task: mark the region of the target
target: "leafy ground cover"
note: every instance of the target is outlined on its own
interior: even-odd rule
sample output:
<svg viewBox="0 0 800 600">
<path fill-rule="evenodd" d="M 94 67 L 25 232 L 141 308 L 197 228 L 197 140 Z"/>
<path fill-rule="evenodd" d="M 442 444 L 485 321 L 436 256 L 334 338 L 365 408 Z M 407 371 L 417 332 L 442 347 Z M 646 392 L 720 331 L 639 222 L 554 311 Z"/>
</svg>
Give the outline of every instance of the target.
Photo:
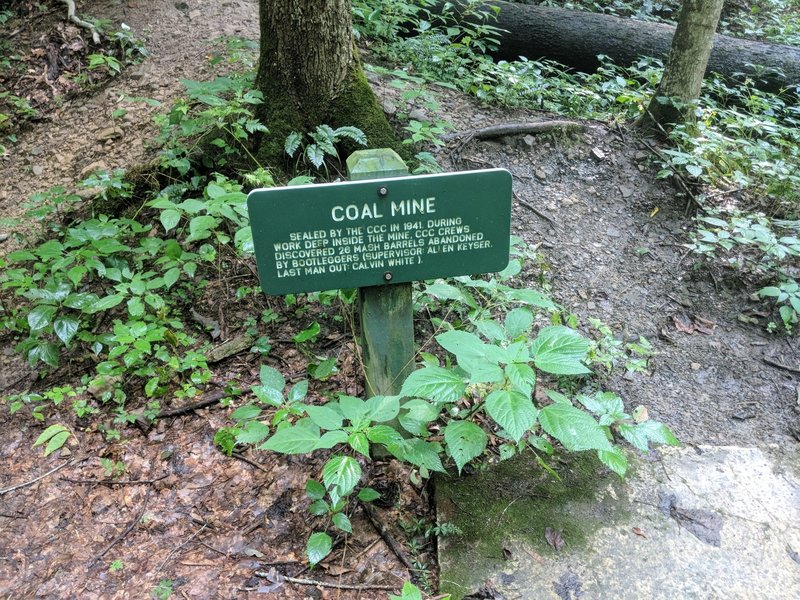
<svg viewBox="0 0 800 600">
<path fill-rule="evenodd" d="M 268 299 L 256 288 L 244 200 L 249 187 L 274 185 L 268 165 L 258 165 L 249 152 L 255 135 L 269 134 L 253 113 L 261 98 L 250 90 L 253 43 L 229 37 L 207 64 L 225 68 L 202 80 L 184 79 L 177 98 L 160 105 L 151 168 L 143 175 L 110 169 L 87 172 L 80 195 L 62 184 L 31 196 L 27 217 L 41 228 L 3 258 L 1 323 L 7 340 L 38 374 L 37 380 L 12 380 L 5 397 L 12 452 L 35 446 L 22 465 L 38 465 L 38 452 L 60 456 L 84 508 L 78 521 L 60 532 L 51 556 L 68 567 L 33 582 L 30 592 L 82 584 L 101 596 L 110 585 L 121 594 L 136 576 L 159 598 L 175 590 L 234 589 L 260 569 L 279 569 L 244 587 L 282 586 L 281 575 L 301 575 L 309 562 L 336 578 L 353 571 L 358 582 L 382 583 L 399 590 L 406 573 L 389 551 L 370 551 L 368 502 L 380 507 L 407 549 L 414 580 L 420 587 L 434 589 L 433 535 L 452 533 L 447 524 L 430 521 L 426 480 L 432 472 L 468 470 L 526 449 L 536 453 L 543 468 L 558 476 L 549 459 L 555 448 L 593 452 L 612 471 L 625 472 L 625 444 L 644 451 L 650 443 L 676 443 L 672 433 L 637 402 L 637 374 L 652 376 L 653 342 L 641 334 L 619 340 L 606 324 L 553 299 L 549 261 L 526 228 L 508 269 L 495 277 L 421 283 L 416 290 L 421 367 L 405 384 L 402 398 L 365 398 L 354 335 L 352 290 Z M 434 170 L 449 160 L 442 134 L 465 127 L 455 116 L 467 106 L 477 115 L 489 109 L 475 105 L 448 106 L 447 90 L 461 88 L 479 100 L 509 107 L 534 106 L 569 115 L 618 121 L 634 117 L 658 76 L 658 65 L 647 61 L 626 70 L 610 64 L 593 76 L 565 75 L 548 63 L 493 64 L 481 53 L 491 42 L 491 25 L 469 32 L 427 21 L 414 11 L 420 36 L 402 44 L 373 25 L 393 25 L 373 12 L 406 5 L 355 3 L 363 38 L 373 40 L 372 51 L 393 65 L 373 68 L 410 143 L 421 143 L 418 170 Z M 774 236 L 771 215 L 736 221 L 706 215 L 694 249 L 707 255 L 745 245 L 770 248 L 769 256 L 750 261 L 769 278 L 798 250 L 792 234 Z M 287 164 L 301 166 L 300 182 L 337 173 L 337 137 L 359 140 L 358 130 L 335 131 L 322 128 L 286 139 Z M 681 177 L 694 199 L 708 200 L 721 180 L 715 160 L 681 146 L 658 159 L 661 173 Z M 764 194 L 784 223 L 791 222 L 791 167 L 782 186 L 772 161 L 764 161 L 765 172 L 737 182 L 743 203 Z M 8 482 L 10 531 L 34 537 L 26 495 Z M 92 532 L 94 543 L 116 542 L 91 556 L 72 547 L 99 513 L 109 515 L 118 526 Z M 193 549 L 188 565 L 172 564 L 183 545 L 152 549 L 158 530 L 168 530 Z M 760 97 L 745 87 L 730 92 L 737 111 L 745 96 L 774 114 L 784 100 Z M 793 310 L 797 291 L 787 282 L 761 289 Z M 502 148 L 479 160 L 503 161 L 522 178 L 519 156 Z M 779 141 L 793 113 L 779 110 L 774 120 Z M 402 462 L 372 462 L 375 447 L 382 447 Z M 612 393 L 614 377 L 628 377 L 630 394 Z M 132 96 L 123 105 L 160 104 L 155 99 Z M 191 567 L 195 560 L 214 567 L 202 578 Z M 94 579 L 86 581 L 75 564 L 91 564 Z M 159 454 L 161 468 L 148 467 L 147 450 Z M 784 310 L 778 315 L 789 329 L 797 315 Z M 223 357 L 219 349 L 235 341 L 238 350 Z M 196 411 L 205 416 L 199 424 L 181 414 Z M 711 327 L 696 320 L 680 329 Z M 225 583 L 208 580 L 225 570 Z M 728 117 L 735 128 L 740 112 Z"/>
</svg>

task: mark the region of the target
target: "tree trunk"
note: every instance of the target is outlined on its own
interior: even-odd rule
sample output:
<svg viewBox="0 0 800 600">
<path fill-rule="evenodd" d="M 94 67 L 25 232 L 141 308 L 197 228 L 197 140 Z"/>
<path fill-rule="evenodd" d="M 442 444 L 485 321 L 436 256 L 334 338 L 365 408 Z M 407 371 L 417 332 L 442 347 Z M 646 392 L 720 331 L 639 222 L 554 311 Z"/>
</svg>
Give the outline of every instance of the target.
<svg viewBox="0 0 800 600">
<path fill-rule="evenodd" d="M 598 55 L 606 55 L 618 64 L 628 66 L 642 56 L 666 59 L 675 30 L 673 26 L 586 12 L 519 4 L 496 0 L 487 3 L 500 8 L 497 22 L 491 24 L 508 31 L 500 34 L 501 45 L 494 58 L 505 60 L 515 60 L 522 56 L 532 59 L 551 59 L 584 72 L 591 72 L 599 66 Z M 800 47 L 772 44 L 715 35 L 713 49 L 706 72 L 716 72 L 729 77 L 736 77 L 743 73 L 754 78 L 757 87 L 770 91 L 800 85 Z M 756 70 L 753 65 L 767 67 L 764 71 Z M 441 2 L 432 11 L 441 12 Z"/>
<path fill-rule="evenodd" d="M 640 124 L 645 130 L 682 122 L 689 118 L 694 104 L 699 98 L 704 74 L 710 57 L 714 35 L 722 9 L 723 0 L 684 0 L 663 75 L 658 87 Z"/>
<path fill-rule="evenodd" d="M 275 167 L 287 160 L 283 150 L 285 138 L 293 131 L 305 134 L 323 123 L 335 127 L 350 125 L 360 128 L 366 135 L 369 147 L 387 147 L 398 148 L 399 144 L 363 73 L 353 39 L 349 0 L 259 0 L 261 41 L 256 86 L 265 96 L 259 115 L 269 130 L 262 141 L 258 154 L 261 162 Z"/>
</svg>

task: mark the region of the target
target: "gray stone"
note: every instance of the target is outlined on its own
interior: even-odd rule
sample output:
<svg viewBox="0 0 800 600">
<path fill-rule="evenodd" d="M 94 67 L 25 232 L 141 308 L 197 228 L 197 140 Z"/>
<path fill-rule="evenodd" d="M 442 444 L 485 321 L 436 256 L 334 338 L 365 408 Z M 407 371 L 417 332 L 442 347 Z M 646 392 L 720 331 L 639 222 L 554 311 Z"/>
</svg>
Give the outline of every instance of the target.
<svg viewBox="0 0 800 600">
<path fill-rule="evenodd" d="M 0 243 L 2 243 L 9 239 L 9 234 L 2 233 L 4 234 L 0 234 Z"/>
<path fill-rule="evenodd" d="M 542 169 L 536 169 L 534 174 L 536 178 L 542 181 L 546 180 L 547 178 L 547 173 Z"/>
<path fill-rule="evenodd" d="M 420 108 L 416 108 L 411 110 L 409 114 L 409 119 L 419 121 L 427 121 L 427 115 L 424 109 Z"/>
<path fill-rule="evenodd" d="M 800 595 L 800 456 L 795 449 L 774 447 L 754 448 L 703 445 L 661 450 L 644 460 L 628 455 L 633 467 L 624 481 L 589 467 L 573 454 L 566 462 L 554 461 L 565 484 L 562 488 L 536 474 L 533 460 L 506 461 L 468 479 L 443 478 L 435 489 L 438 519 L 462 527 L 462 534 L 439 539 L 442 592 L 453 592 L 455 600 L 487 583 L 508 599 L 542 600 L 570 598 L 627 600 L 693 598 L 721 600 L 793 600 Z M 557 552 L 547 544 L 544 532 L 548 527 L 561 532 L 566 547 Z"/>
<path fill-rule="evenodd" d="M 96 134 L 96 140 L 100 142 L 121 138 L 124 134 L 123 130 L 119 127 L 108 127 L 101 130 Z"/>
<path fill-rule="evenodd" d="M 394 115 L 397 111 L 397 107 L 395 103 L 390 99 L 385 99 L 382 104 L 384 112 L 388 115 Z"/>
<path fill-rule="evenodd" d="M 604 152 L 599 148 L 595 147 L 591 149 L 591 153 L 592 157 L 593 158 L 598 161 L 602 161 L 606 156 Z"/>
<path fill-rule="evenodd" d="M 527 134 L 529 135 L 526 135 L 522 138 L 524 143 L 527 147 L 532 148 L 534 145 L 535 141 L 535 137 L 533 135 Z"/>
<path fill-rule="evenodd" d="M 35 165 L 32 167 L 32 171 L 35 176 L 41 176 L 44 172 L 44 168 L 40 165 Z"/>
<path fill-rule="evenodd" d="M 623 198 L 627 198 L 631 197 L 634 191 L 633 187 L 625 185 L 621 185 L 619 189 L 621 194 Z"/>
</svg>

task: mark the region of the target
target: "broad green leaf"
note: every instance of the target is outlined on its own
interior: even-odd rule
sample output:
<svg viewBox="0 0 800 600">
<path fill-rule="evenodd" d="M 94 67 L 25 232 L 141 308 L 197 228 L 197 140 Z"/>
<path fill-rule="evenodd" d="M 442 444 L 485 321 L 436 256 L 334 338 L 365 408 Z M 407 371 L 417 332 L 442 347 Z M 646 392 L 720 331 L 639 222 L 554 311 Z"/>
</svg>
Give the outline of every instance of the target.
<svg viewBox="0 0 800 600">
<path fill-rule="evenodd" d="M 251 390 L 254 394 L 261 402 L 277 407 L 283 404 L 283 397 L 280 391 L 271 387 L 265 386 L 252 386 Z"/>
<path fill-rule="evenodd" d="M 571 404 L 559 402 L 546 406 L 539 411 L 539 421 L 543 430 L 563 444 L 566 449 L 571 451 L 594 450 L 611 450 L 611 445 L 606 436 L 605 429 L 587 413 L 578 409 Z"/>
<path fill-rule="evenodd" d="M 421 399 L 414 399 L 405 403 L 402 408 L 408 411 L 408 416 L 416 420 L 427 423 L 436 420 L 439 416 L 441 412 L 441 407 Z"/>
<path fill-rule="evenodd" d="M 399 413 L 400 407 L 399 400 L 400 396 L 374 396 L 366 401 L 366 412 L 364 417 L 372 422 L 386 422 L 396 418 Z"/>
<path fill-rule="evenodd" d="M 216 227 L 218 223 L 218 219 L 209 215 L 201 215 L 192 218 L 189 223 L 190 236 L 186 239 L 189 241 L 201 240 L 210 237 L 210 231 Z"/>
<path fill-rule="evenodd" d="M 346 432 L 341 430 L 336 430 L 332 431 L 329 431 L 321 436 L 316 445 L 315 450 L 322 449 L 329 449 L 339 444 L 346 442 L 348 437 Z"/>
<path fill-rule="evenodd" d="M 321 406 L 309 405 L 304 407 L 306 412 L 314 423 L 322 429 L 327 430 L 333 430 L 340 429 L 343 423 L 343 417 L 340 412 L 328 406 Z"/>
<path fill-rule="evenodd" d="M 679 446 L 680 442 L 672 433 L 667 426 L 662 423 L 654 421 L 645 421 L 637 425 L 623 423 L 619 425 L 618 431 L 629 443 L 642 452 L 648 452 L 650 442 L 657 444 L 661 444 Z"/>
<path fill-rule="evenodd" d="M 605 419 L 601 419 L 601 424 L 609 425 L 619 420 L 628 418 L 628 416 L 624 411 L 624 407 L 622 399 L 614 393 L 608 392 L 598 392 L 592 396 L 580 395 L 577 396 L 578 401 L 588 410 L 596 415 L 605 417 Z"/>
<path fill-rule="evenodd" d="M 563 375 L 592 373 L 581 361 L 585 360 L 588 349 L 588 342 L 576 331 L 564 326 L 552 326 L 541 329 L 531 346 L 531 353 L 533 354 L 536 367 L 546 372 Z"/>
<path fill-rule="evenodd" d="M 328 514 L 330 508 L 327 502 L 321 499 L 317 499 L 309 505 L 308 511 L 313 515 L 318 516 L 322 516 Z"/>
<path fill-rule="evenodd" d="M 92 293 L 73 293 L 66 298 L 62 304 L 66 307 L 89 312 L 98 299 L 97 295 Z"/>
<path fill-rule="evenodd" d="M 258 421 L 249 421 L 244 424 L 242 430 L 236 435 L 236 442 L 242 444 L 255 444 L 260 442 L 269 435 L 269 427 L 266 425 Z"/>
<path fill-rule="evenodd" d="M 31 332 L 36 332 L 46 328 L 50 325 L 57 308 L 56 306 L 48 305 L 38 305 L 29 312 L 27 319 Z"/>
<path fill-rule="evenodd" d="M 306 554 L 312 566 L 318 563 L 326 557 L 331 552 L 332 546 L 332 540 L 330 536 L 323 532 L 318 532 L 311 535 L 308 540 L 306 547 Z"/>
<path fill-rule="evenodd" d="M 517 391 L 501 390 L 495 390 L 486 397 L 485 407 L 490 416 L 509 434 L 514 441 L 519 441 L 526 432 L 530 430 L 537 418 L 537 411 L 529 397 Z"/>
<path fill-rule="evenodd" d="M 292 387 L 287 398 L 290 403 L 300 402 L 306 397 L 308 390 L 308 380 L 301 380 L 296 384 Z"/>
<path fill-rule="evenodd" d="M 427 398 L 439 403 L 455 402 L 463 396 L 466 386 L 465 380 L 452 369 L 446 369 L 435 365 L 414 371 L 405 381 L 400 392 L 401 396 Z"/>
<path fill-rule="evenodd" d="M 309 499 L 314 500 L 319 500 L 325 497 L 325 490 L 324 486 L 317 481 L 312 479 L 308 479 L 306 483 L 306 495 Z"/>
<path fill-rule="evenodd" d="M 365 402 L 358 398 L 346 395 L 340 395 L 339 400 L 339 405 L 344 416 L 350 421 L 355 424 L 363 419 L 367 412 L 367 406 Z"/>
<path fill-rule="evenodd" d="M 309 453 L 317 449 L 317 445 L 320 440 L 320 436 L 318 431 L 309 427 L 295 425 L 277 430 L 275 434 L 260 446 L 259 449 L 266 449 L 285 454 L 300 454 Z"/>
<path fill-rule="evenodd" d="M 137 296 L 137 297 L 130 298 L 127 302 L 127 306 L 128 312 L 132 317 L 138 317 L 144 314 L 145 308 L 144 304 L 141 298 Z"/>
<path fill-rule="evenodd" d="M 511 289 L 506 294 L 508 299 L 513 300 L 548 310 L 555 310 L 557 307 L 550 298 L 534 290 L 526 289 Z"/>
<path fill-rule="evenodd" d="M 333 515 L 332 520 L 333 524 L 338 528 L 343 531 L 347 533 L 352 533 L 352 526 L 348 517 L 343 513 L 340 512 Z"/>
<path fill-rule="evenodd" d="M 62 341 L 65 345 L 68 345 L 70 341 L 75 335 L 79 328 L 79 322 L 77 319 L 70 317 L 58 317 L 53 323 L 53 327 L 56 334 Z"/>
<path fill-rule="evenodd" d="M 419 438 L 410 438 L 396 444 L 391 444 L 387 446 L 388 451 L 398 458 L 411 463 L 417 466 L 426 468 L 431 471 L 445 472 L 439 454 L 441 448 L 439 444 L 425 441 Z"/>
<path fill-rule="evenodd" d="M 365 487 L 360 490 L 357 497 L 359 501 L 366 502 L 371 502 L 381 497 L 381 494 L 375 490 L 369 487 Z"/>
<path fill-rule="evenodd" d="M 505 328 L 506 334 L 509 339 L 513 340 L 524 334 L 528 333 L 533 323 L 533 316 L 530 310 L 526 308 L 515 308 L 506 314 L 505 323 Z"/>
<path fill-rule="evenodd" d="M 59 352 L 58 348 L 54 343 L 48 342 L 41 342 L 35 346 L 28 352 L 27 359 L 30 365 L 35 366 L 38 361 L 41 361 L 50 366 L 57 367 L 59 363 Z"/>
<path fill-rule="evenodd" d="M 520 392 L 527 397 L 530 397 L 536 382 L 536 377 L 535 372 L 530 365 L 523 363 L 512 363 L 505 366 L 505 373 L 512 385 Z"/>
<path fill-rule="evenodd" d="M 488 440 L 486 433 L 478 426 L 468 421 L 454 420 L 448 423 L 444 431 L 444 438 L 448 453 L 456 463 L 459 474 L 465 464 L 474 458 L 481 455 L 486 447 Z"/>
<path fill-rule="evenodd" d="M 70 433 L 67 431 L 62 431 L 51 437 L 46 446 L 44 452 L 45 457 L 62 447 L 70 436 Z"/>
<path fill-rule="evenodd" d="M 358 462 L 354 458 L 347 456 L 335 456 L 327 461 L 323 468 L 323 481 L 327 489 L 337 486 L 340 495 L 344 496 L 354 489 L 362 475 L 362 469 Z"/>
<path fill-rule="evenodd" d="M 179 222 L 182 214 L 178 211 L 173 209 L 168 209 L 162 211 L 159 218 L 162 225 L 165 231 L 168 232 L 175 227 L 176 227 Z"/>
<path fill-rule="evenodd" d="M 358 452 L 368 458 L 369 458 L 369 442 L 367 436 L 362 432 L 355 432 L 357 433 L 350 434 L 347 441 L 350 446 L 354 451 Z"/>
<path fill-rule="evenodd" d="M 620 448 L 615 447 L 611 450 L 598 450 L 597 453 L 598 457 L 602 463 L 621 477 L 624 476 L 628 468 L 628 462 L 627 458 Z"/>
<path fill-rule="evenodd" d="M 319 334 L 321 329 L 319 323 L 315 322 L 307 328 L 293 336 L 293 341 L 299 344 L 311 340 L 315 339 Z"/>
<path fill-rule="evenodd" d="M 402 438 L 401 434 L 391 427 L 386 425 L 378 425 L 370 428 L 366 431 L 367 438 L 370 442 L 385 445 L 402 442 Z"/>
<path fill-rule="evenodd" d="M 474 323 L 477 329 L 485 338 L 491 342 L 495 342 L 505 340 L 506 337 L 504 328 L 500 324 L 493 320 L 479 320 Z"/>
<path fill-rule="evenodd" d="M 61 424 L 56 423 L 50 426 L 45 429 L 37 438 L 32 447 L 34 448 L 46 442 L 56 435 L 63 432 L 69 432 L 68 428 Z"/>
<path fill-rule="evenodd" d="M 113 295 L 109 295 L 99 299 L 91 308 L 86 310 L 86 312 L 95 313 L 113 308 L 122 302 L 125 298 L 125 296 L 121 294 L 117 294 Z"/>
<path fill-rule="evenodd" d="M 401 596 L 390 594 L 389 596 L 389 600 L 423 600 L 422 592 L 419 588 L 409 581 L 405 581 L 401 591 Z"/>
<path fill-rule="evenodd" d="M 455 355 L 460 367 L 470 373 L 470 383 L 500 382 L 503 377 L 502 370 L 497 364 L 506 361 L 507 355 L 500 347 L 482 342 L 475 334 L 462 331 L 449 331 L 435 337 L 437 341 L 443 348 Z"/>
<path fill-rule="evenodd" d="M 477 306 L 475 299 L 470 295 L 458 288 L 449 284 L 440 282 L 425 286 L 425 293 L 441 300 L 449 300 L 461 302 L 473 308 Z"/>
<path fill-rule="evenodd" d="M 285 386 L 285 380 L 282 374 L 276 369 L 267 365 L 262 365 L 259 374 L 262 385 L 275 389 L 282 392 Z"/>
<path fill-rule="evenodd" d="M 174 267 L 165 272 L 163 278 L 166 288 L 169 289 L 176 283 L 180 276 L 180 268 Z"/>
</svg>

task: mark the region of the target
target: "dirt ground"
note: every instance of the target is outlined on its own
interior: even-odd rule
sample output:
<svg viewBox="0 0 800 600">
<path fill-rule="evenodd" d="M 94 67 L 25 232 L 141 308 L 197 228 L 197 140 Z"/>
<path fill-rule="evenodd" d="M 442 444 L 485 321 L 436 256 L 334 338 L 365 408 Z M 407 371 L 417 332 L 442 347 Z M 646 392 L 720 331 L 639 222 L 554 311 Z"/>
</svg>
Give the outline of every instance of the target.
<svg viewBox="0 0 800 600">
<path fill-rule="evenodd" d="M 384 598 L 386 591 L 356 592 L 276 581 L 254 575 L 256 571 L 361 584 L 398 585 L 408 574 L 360 511 L 354 516 L 354 533 L 319 569 L 309 573 L 304 567 L 303 547 L 311 526 L 304 504 L 303 482 L 322 466 L 316 460 L 257 455 L 230 459 L 214 448 L 213 435 L 225 422 L 227 411 L 212 407 L 164 422 L 146 434 L 130 429 L 119 444 L 108 445 L 97 430 L 82 431 L 68 454 L 43 460 L 30 446 L 42 430 L 26 415 L 0 414 L 0 598 L 146 598 L 162 580 L 169 580 L 177 598 Z M 548 266 L 555 299 L 587 324 L 589 316 L 602 319 L 627 342 L 645 336 L 656 351 L 644 372 L 608 376 L 601 385 L 622 395 L 628 406 L 646 405 L 651 417 L 667 423 L 684 443 L 753 446 L 773 444 L 789 453 L 797 450 L 798 375 L 766 364 L 764 358 L 794 367 L 800 364 L 798 340 L 765 333 L 764 306 L 751 301 L 735 277 L 695 267 L 682 244 L 687 241 L 686 200 L 670 182 L 656 180 L 650 153 L 629 131 L 589 122 L 583 132 L 471 141 L 454 154 L 455 143 L 439 152 L 441 164 L 453 169 L 504 167 L 514 174 L 513 233 L 538 246 Z M 166 103 L 181 94 L 180 78 L 209 79 L 226 67 L 208 62 L 214 40 L 224 35 L 258 39 L 256 0 L 124 0 L 90 3 L 91 15 L 125 23 L 146 36 L 150 57 L 91 94 L 72 97 L 22 133 L 0 165 L 0 218 L 20 217 L 22 199 L 58 184 L 71 189 L 92 169 L 134 166 L 152 156 L 153 107 L 124 100 L 140 95 Z M 441 115 L 461 133 L 491 124 L 549 119 L 550 115 L 483 107 L 450 91 L 440 91 Z M 34 381 L 8 342 L 0 351 L 0 394 L 26 390 Z M 400 517 L 429 514 L 428 491 L 405 484 L 399 492 L 404 514 L 382 508 L 381 517 L 388 524 Z M 251 383 L 258 374 L 257 360 L 236 357 L 215 371 L 215 380 Z M 124 480 L 137 483 L 97 484 L 105 477 L 96 455 L 126 463 Z M 33 43 L 36 34 L 59 23 L 59 11 L 53 11 L 32 30 L 17 34 Z M 383 78 L 371 76 L 376 91 L 390 106 L 399 93 Z M 391 465 L 375 465 L 378 480 L 406 477 Z M 59 466 L 60 470 L 30 486 L 8 490 Z M 12 236 L 0 244 L 0 252 L 9 252 L 17 244 Z M 110 114 L 123 105 L 128 114 L 115 121 Z M 287 345 L 280 360 L 296 361 Z M 343 341 L 336 351 L 345 357 L 351 350 Z M 523 204 L 533 205 L 547 220 Z M 430 560 L 431 547 L 420 558 Z M 118 559 L 121 569 L 108 569 Z"/>
</svg>

